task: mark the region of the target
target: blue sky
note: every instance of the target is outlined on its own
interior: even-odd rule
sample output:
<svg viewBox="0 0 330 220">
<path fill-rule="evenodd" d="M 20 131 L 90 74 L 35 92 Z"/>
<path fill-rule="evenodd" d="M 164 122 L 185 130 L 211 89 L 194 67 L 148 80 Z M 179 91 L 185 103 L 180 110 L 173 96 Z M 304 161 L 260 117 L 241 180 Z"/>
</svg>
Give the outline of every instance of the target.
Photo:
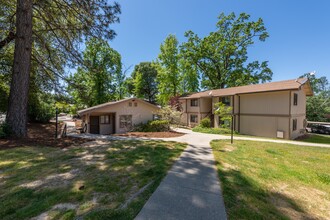
<svg viewBox="0 0 330 220">
<path fill-rule="evenodd" d="M 200 36 L 205 36 L 215 29 L 218 15 L 222 12 L 226 14 L 233 12 L 237 14 L 245 12 L 251 15 L 251 19 L 255 20 L 260 17 L 263 19 L 270 36 L 265 42 L 257 43 L 249 48 L 249 60 L 269 61 L 269 65 L 273 72 L 273 81 L 293 79 L 307 72 L 316 71 L 316 77 L 325 76 L 330 80 L 330 1 L 326 0 L 285 0 L 206 0 L 202 1 L 192 0 L 135 0 L 127 1 L 119 1 L 122 8 L 121 22 L 112 26 L 118 36 L 109 44 L 122 55 L 123 64 L 127 67 L 132 66 L 129 73 L 133 70 L 134 66 L 140 62 L 156 60 L 160 45 L 169 34 L 175 34 L 181 43 L 185 41 L 184 32 L 190 29 Z"/>
</svg>

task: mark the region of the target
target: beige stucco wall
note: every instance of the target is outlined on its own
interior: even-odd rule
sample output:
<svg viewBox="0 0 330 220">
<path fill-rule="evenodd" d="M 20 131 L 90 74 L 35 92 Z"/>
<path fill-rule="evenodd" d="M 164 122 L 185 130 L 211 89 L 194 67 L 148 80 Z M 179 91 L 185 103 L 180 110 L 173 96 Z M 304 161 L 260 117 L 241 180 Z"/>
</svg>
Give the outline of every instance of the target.
<svg viewBox="0 0 330 220">
<path fill-rule="evenodd" d="M 297 91 L 292 91 L 291 94 L 291 115 L 298 115 L 305 114 L 306 112 L 306 96 L 303 90 L 299 90 Z M 297 105 L 293 105 L 294 101 L 294 95 L 295 93 L 298 94 L 298 100 Z"/>
<path fill-rule="evenodd" d="M 259 136 L 266 137 L 276 138 L 277 132 L 278 131 L 283 131 L 284 133 L 284 138 L 288 139 L 289 137 L 289 118 L 285 117 L 277 117 L 255 116 L 241 116 L 240 127 L 240 133 L 243 134 Z"/>
<path fill-rule="evenodd" d="M 197 98 L 198 102 L 198 106 L 191 106 L 191 99 L 187 99 L 187 110 L 188 114 L 190 112 L 195 112 L 193 113 L 197 112 L 195 113 L 199 112 L 200 100 L 198 99 Z"/>
<path fill-rule="evenodd" d="M 304 124 L 305 116 L 292 116 L 290 120 L 291 139 L 295 139 L 300 136 L 304 134 L 305 133 Z M 293 119 L 297 119 L 297 128 L 295 131 L 291 130 L 293 129 Z"/>
<path fill-rule="evenodd" d="M 283 91 L 281 92 L 270 92 L 262 93 L 246 94 L 240 95 L 240 113 L 242 114 L 246 113 L 247 114 L 274 114 L 278 115 L 281 114 L 288 115 L 289 113 L 289 91 Z"/>
<path fill-rule="evenodd" d="M 200 101 L 200 112 L 203 113 L 209 113 L 212 109 L 212 98 L 201 98 Z"/>
<path fill-rule="evenodd" d="M 87 114 L 94 116 L 102 115 L 110 113 L 115 113 L 115 133 L 124 133 L 127 131 L 124 129 L 119 127 L 119 119 L 120 115 L 132 115 L 132 124 L 135 125 L 141 123 L 145 123 L 148 121 L 153 119 L 153 114 L 157 114 L 157 113 L 159 109 L 155 106 L 147 104 L 142 101 L 138 100 L 140 99 L 136 99 L 133 103 L 133 101 L 129 100 L 121 103 L 100 108 Z M 108 125 L 104 125 L 100 124 L 100 133 L 108 134 L 110 129 Z M 133 106 L 135 101 L 138 103 L 137 107 Z M 132 102 L 132 106 L 130 107 L 128 102 Z M 88 122 L 88 133 L 89 131 L 89 120 Z"/>
</svg>

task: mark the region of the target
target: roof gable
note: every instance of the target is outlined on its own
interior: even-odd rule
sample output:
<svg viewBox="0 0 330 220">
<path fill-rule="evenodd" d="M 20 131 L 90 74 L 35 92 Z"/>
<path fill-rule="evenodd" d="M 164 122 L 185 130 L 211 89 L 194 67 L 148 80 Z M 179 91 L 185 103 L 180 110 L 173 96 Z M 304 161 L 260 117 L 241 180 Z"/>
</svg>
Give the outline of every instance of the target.
<svg viewBox="0 0 330 220">
<path fill-rule="evenodd" d="M 137 100 L 147 105 L 154 107 L 155 109 L 159 109 L 159 107 L 144 100 L 137 98 L 127 98 L 117 101 L 109 102 L 94 106 L 84 109 L 78 111 L 78 114 L 81 115 L 82 115 L 88 112 L 92 112 L 96 110 L 111 106 L 117 105 L 122 103 L 134 100 Z"/>
</svg>

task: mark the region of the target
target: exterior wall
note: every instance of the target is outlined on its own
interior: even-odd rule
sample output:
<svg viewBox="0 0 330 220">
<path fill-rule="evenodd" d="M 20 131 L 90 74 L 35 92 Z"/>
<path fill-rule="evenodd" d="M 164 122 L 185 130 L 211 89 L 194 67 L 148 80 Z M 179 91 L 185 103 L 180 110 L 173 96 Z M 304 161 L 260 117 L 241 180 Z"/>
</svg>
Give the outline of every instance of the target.
<svg viewBox="0 0 330 220">
<path fill-rule="evenodd" d="M 290 120 L 290 127 L 291 135 L 290 139 L 295 139 L 300 136 L 304 134 L 305 132 L 304 124 L 305 118 L 305 116 L 292 116 Z M 297 119 L 297 128 L 294 132 L 293 129 L 293 119 Z"/>
<path fill-rule="evenodd" d="M 199 112 L 200 103 L 200 99 L 196 99 L 198 100 L 198 106 L 191 106 L 191 99 L 187 99 L 186 102 L 187 100 L 187 112 L 190 113 L 190 112 L 197 113 Z"/>
<path fill-rule="evenodd" d="M 97 116 L 106 114 L 115 113 L 115 133 L 123 133 L 127 132 L 125 128 L 120 128 L 120 124 L 119 119 L 120 119 L 120 115 L 132 115 L 132 125 L 135 125 L 141 123 L 145 123 L 150 120 L 153 120 L 153 115 L 157 113 L 159 109 L 155 106 L 149 105 L 143 102 L 138 99 L 135 99 L 135 101 L 130 100 L 120 103 L 113 105 L 107 106 L 96 110 L 90 113 L 90 115 L 95 116 L 93 115 Z M 111 129 L 108 125 L 104 125 L 100 124 L 100 133 L 108 134 Z M 128 102 L 132 102 L 132 106 L 130 107 Z M 136 107 L 134 106 L 134 102 L 138 103 Z M 88 133 L 89 131 L 89 119 L 88 120 Z M 87 118 L 89 118 L 90 117 L 88 115 Z M 111 122 L 112 122 L 112 118 L 111 117 Z M 112 123 L 110 124 L 112 127 Z"/>
<path fill-rule="evenodd" d="M 292 91 L 291 94 L 291 110 L 290 114 L 293 115 L 305 115 L 306 113 L 306 96 L 303 90 L 298 90 L 300 91 Z M 294 105 L 294 96 L 295 92 L 298 96 L 298 100 L 297 105 Z"/>
<path fill-rule="evenodd" d="M 283 131 L 284 133 L 284 137 L 285 139 L 289 139 L 289 118 L 287 117 L 278 117 L 258 116 L 241 116 L 240 120 L 240 133 L 243 134 L 258 136 L 276 138 L 277 132 L 278 131 Z"/>
<path fill-rule="evenodd" d="M 246 94 L 240 95 L 240 114 L 263 114 L 288 115 L 289 113 L 289 91 L 285 91 L 281 92 L 272 92 L 262 93 Z"/>
<path fill-rule="evenodd" d="M 200 101 L 200 111 L 202 114 L 207 113 L 205 114 L 211 113 L 212 109 L 212 98 L 201 98 Z"/>
</svg>

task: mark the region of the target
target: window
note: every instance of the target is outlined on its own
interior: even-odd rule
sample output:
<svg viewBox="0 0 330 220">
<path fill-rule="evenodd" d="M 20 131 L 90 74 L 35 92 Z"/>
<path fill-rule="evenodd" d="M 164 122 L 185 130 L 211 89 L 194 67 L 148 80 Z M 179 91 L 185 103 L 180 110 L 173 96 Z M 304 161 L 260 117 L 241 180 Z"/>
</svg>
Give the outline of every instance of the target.
<svg viewBox="0 0 330 220">
<path fill-rule="evenodd" d="M 129 107 L 132 107 L 132 102 L 129 102 Z"/>
<path fill-rule="evenodd" d="M 294 93 L 294 97 L 293 104 L 296 106 L 298 103 L 298 94 L 296 93 Z"/>
<path fill-rule="evenodd" d="M 139 103 L 135 102 L 134 105 L 134 107 L 137 107 L 137 104 Z"/>
<path fill-rule="evenodd" d="M 198 116 L 196 115 L 190 115 L 190 122 L 193 123 L 198 123 Z"/>
<path fill-rule="evenodd" d="M 230 96 L 224 96 L 226 97 L 221 97 L 221 102 L 227 106 L 230 106 Z"/>
<path fill-rule="evenodd" d="M 120 115 L 119 119 L 120 123 L 120 128 L 124 128 L 128 130 L 132 128 L 132 115 Z"/>
<path fill-rule="evenodd" d="M 102 115 L 104 116 L 100 116 L 100 123 L 103 124 L 110 124 L 110 116 L 108 115 Z"/>
<path fill-rule="evenodd" d="M 293 130 L 292 128 L 293 131 L 297 130 L 297 119 L 293 119 Z"/>
<path fill-rule="evenodd" d="M 196 106 L 194 107 L 198 106 L 198 99 L 191 99 L 191 106 Z"/>
</svg>

